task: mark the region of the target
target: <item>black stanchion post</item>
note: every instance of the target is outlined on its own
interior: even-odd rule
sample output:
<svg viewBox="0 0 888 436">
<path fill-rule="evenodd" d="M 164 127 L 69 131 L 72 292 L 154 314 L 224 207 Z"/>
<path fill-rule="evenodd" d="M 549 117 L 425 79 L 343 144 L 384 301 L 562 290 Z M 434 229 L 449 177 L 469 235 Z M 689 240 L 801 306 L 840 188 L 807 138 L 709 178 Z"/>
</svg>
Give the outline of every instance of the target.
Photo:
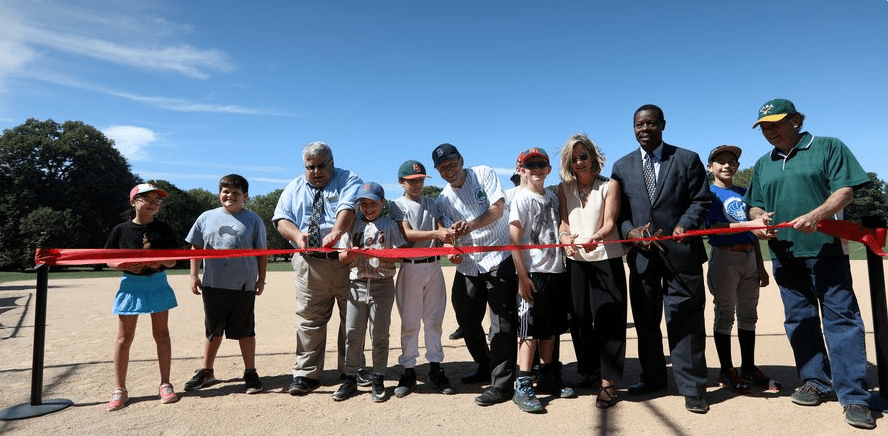
<svg viewBox="0 0 888 436">
<path fill-rule="evenodd" d="M 867 248 L 867 259 L 868 273 L 876 350 L 876 360 L 880 395 L 888 399 L 888 303 L 886 303 L 886 290 L 884 272 L 883 258 Z M 879 217 L 865 217 L 861 220 L 863 226 L 871 228 L 883 228 L 887 226 L 885 220 Z"/>
<path fill-rule="evenodd" d="M 43 415 L 61 410 L 73 404 L 69 399 L 54 399 L 43 402 L 42 395 L 46 317 L 46 311 L 48 295 L 48 265 L 37 265 L 37 278 L 35 320 L 34 341 L 32 363 L 32 376 L 30 404 L 20 404 L 0 411 L 0 420 L 11 420 L 29 418 Z"/>
</svg>

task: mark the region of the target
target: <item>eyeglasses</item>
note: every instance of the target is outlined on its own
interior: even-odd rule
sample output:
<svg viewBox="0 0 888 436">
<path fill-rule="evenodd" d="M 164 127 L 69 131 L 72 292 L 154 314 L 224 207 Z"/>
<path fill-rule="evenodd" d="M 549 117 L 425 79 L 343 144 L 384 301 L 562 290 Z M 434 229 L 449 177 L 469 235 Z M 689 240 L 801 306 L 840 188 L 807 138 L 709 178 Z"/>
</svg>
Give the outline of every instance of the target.
<svg viewBox="0 0 888 436">
<path fill-rule="evenodd" d="M 326 169 L 330 161 L 326 161 L 328 162 L 318 164 L 306 165 L 305 166 L 306 170 L 310 172 L 316 171 L 322 171 Z"/>
<path fill-rule="evenodd" d="M 573 157 L 572 158 L 572 162 L 578 163 L 589 160 L 591 156 L 587 153 L 582 153 L 578 155 Z"/>
<path fill-rule="evenodd" d="M 159 199 L 154 199 L 146 197 L 136 197 L 136 200 L 141 201 L 146 204 L 155 205 L 160 205 L 163 203 L 163 199 L 157 198 Z"/>
<path fill-rule="evenodd" d="M 549 165 L 549 163 L 544 161 L 531 161 L 527 162 L 524 162 L 522 165 L 523 168 L 528 170 L 541 169 L 547 168 Z"/>
</svg>

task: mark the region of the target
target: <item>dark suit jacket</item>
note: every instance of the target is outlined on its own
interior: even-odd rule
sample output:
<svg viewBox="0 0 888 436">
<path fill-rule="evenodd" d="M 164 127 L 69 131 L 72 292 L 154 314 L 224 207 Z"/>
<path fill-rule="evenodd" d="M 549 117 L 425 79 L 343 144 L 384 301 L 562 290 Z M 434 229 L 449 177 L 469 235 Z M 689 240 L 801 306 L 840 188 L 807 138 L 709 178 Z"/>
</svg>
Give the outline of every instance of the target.
<svg viewBox="0 0 888 436">
<path fill-rule="evenodd" d="M 618 181 L 622 189 L 621 206 L 617 224 L 623 239 L 634 228 L 651 221 L 652 233 L 661 228 L 664 235 L 671 235 L 676 225 L 691 230 L 700 228 L 711 204 L 711 198 L 704 167 L 698 155 L 694 152 L 664 143 L 653 205 L 649 199 L 644 179 L 640 151 L 636 148 L 614 164 L 612 178 Z M 683 244 L 670 241 L 661 242 L 665 252 L 653 247 L 651 251 L 631 249 L 626 261 L 640 273 L 644 272 L 656 257 L 660 257 L 667 268 L 673 272 L 692 271 L 708 259 L 701 237 L 693 237 Z"/>
</svg>

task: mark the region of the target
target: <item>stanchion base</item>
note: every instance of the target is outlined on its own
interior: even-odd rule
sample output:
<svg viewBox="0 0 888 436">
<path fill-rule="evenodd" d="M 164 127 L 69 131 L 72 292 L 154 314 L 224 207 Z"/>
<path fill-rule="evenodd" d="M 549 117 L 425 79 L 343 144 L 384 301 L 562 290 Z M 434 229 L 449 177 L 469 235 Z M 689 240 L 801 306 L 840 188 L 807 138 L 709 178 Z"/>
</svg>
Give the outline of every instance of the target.
<svg viewBox="0 0 888 436">
<path fill-rule="evenodd" d="M 37 405 L 32 405 L 27 403 L 14 406 L 0 410 L 0 420 L 14 420 L 23 419 L 40 416 L 55 412 L 64 409 L 73 404 L 72 400 L 62 399 L 51 399 L 49 400 L 44 400 L 43 404 Z"/>
</svg>

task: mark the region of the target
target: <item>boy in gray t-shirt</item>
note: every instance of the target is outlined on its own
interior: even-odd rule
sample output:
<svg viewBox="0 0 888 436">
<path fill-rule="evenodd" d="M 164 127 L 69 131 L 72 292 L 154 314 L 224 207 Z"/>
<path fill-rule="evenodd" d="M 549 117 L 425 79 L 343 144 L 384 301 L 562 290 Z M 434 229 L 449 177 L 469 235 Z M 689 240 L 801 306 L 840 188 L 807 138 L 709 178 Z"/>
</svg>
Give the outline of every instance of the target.
<svg viewBox="0 0 888 436">
<path fill-rule="evenodd" d="M 255 297 L 263 293 L 265 281 L 267 260 L 266 256 L 205 259 L 203 279 L 199 277 L 200 259 L 191 259 L 191 288 L 193 293 L 202 296 L 204 306 L 206 337 L 202 368 L 197 370 L 193 378 L 185 384 L 185 391 L 197 389 L 215 382 L 213 366 L 215 358 L 222 341 L 223 331 L 227 338 L 238 340 L 245 366 L 244 379 L 247 394 L 262 392 L 262 385 L 255 368 L 255 326 L 254 311 Z M 199 216 L 185 239 L 194 249 L 266 249 L 266 230 L 261 218 L 256 214 L 244 208 L 248 195 L 248 181 L 238 174 L 231 174 L 222 178 L 219 183 L 219 196 L 221 207 L 207 211 Z"/>
</svg>

